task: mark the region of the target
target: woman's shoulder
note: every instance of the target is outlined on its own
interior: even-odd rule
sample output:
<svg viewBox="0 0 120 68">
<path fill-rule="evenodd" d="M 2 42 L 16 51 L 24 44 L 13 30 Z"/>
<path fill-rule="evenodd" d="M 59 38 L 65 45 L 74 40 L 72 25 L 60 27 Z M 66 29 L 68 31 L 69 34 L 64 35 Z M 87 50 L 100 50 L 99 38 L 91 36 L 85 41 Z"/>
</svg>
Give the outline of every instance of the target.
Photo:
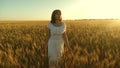
<svg viewBox="0 0 120 68">
<path fill-rule="evenodd" d="M 48 22 L 48 25 L 52 24 L 50 23 L 52 22 Z"/>
<path fill-rule="evenodd" d="M 50 28 L 51 28 L 51 22 L 48 22 L 47 27 Z"/>
<path fill-rule="evenodd" d="M 65 22 L 61 22 L 64 24 L 65 26 Z"/>
<path fill-rule="evenodd" d="M 65 22 L 61 22 L 64 24 L 62 25 L 66 27 L 66 23 Z"/>
</svg>

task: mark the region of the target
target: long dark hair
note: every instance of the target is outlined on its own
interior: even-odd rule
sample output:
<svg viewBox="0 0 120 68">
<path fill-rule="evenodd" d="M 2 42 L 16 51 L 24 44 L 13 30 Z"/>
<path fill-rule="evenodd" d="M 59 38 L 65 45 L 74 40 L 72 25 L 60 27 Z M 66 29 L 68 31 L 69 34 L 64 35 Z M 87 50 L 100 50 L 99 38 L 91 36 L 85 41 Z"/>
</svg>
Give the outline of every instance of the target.
<svg viewBox="0 0 120 68">
<path fill-rule="evenodd" d="M 51 19 L 51 23 L 54 24 L 56 20 L 55 18 L 55 14 L 58 12 L 59 12 L 61 16 L 61 10 L 57 9 L 58 10 L 54 10 L 52 13 Z M 62 19 L 62 18 L 60 18 L 59 20 L 61 23 Z"/>
</svg>

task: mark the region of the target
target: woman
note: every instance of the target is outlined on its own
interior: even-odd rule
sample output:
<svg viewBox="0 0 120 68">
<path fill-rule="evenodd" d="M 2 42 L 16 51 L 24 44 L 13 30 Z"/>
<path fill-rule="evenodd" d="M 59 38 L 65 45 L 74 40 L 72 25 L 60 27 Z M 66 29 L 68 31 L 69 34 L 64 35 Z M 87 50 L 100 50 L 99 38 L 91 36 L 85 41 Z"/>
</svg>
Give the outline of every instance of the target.
<svg viewBox="0 0 120 68">
<path fill-rule="evenodd" d="M 47 32 L 47 39 L 48 51 L 49 63 L 49 67 L 54 66 L 54 67 L 58 66 L 58 62 L 59 58 L 63 55 L 64 49 L 64 43 L 69 49 L 70 51 L 68 40 L 66 33 L 66 24 L 62 22 L 61 11 L 59 10 L 54 10 L 51 17 L 51 21 L 48 23 L 47 28 L 48 29 Z"/>
</svg>

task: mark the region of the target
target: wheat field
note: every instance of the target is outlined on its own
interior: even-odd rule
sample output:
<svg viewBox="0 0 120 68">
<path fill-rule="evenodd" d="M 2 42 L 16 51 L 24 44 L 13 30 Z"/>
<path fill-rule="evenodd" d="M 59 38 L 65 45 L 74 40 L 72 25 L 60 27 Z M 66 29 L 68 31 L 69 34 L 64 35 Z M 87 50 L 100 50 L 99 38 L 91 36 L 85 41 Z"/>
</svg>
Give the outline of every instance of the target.
<svg viewBox="0 0 120 68">
<path fill-rule="evenodd" d="M 120 20 L 77 20 L 71 21 L 73 20 L 70 20 L 66 21 L 62 21 L 66 23 L 67 27 L 67 34 L 69 42 L 71 49 L 72 49 L 73 55 L 72 55 L 68 53 L 66 48 L 65 47 L 65 52 L 61 59 L 60 60 L 60 68 L 119 68 L 120 66 Z M 0 24 L 0 68 L 48 68 L 48 63 L 47 50 L 44 51 L 43 48 L 46 42 L 46 26 L 48 23 L 48 21 L 1 21 Z"/>
</svg>

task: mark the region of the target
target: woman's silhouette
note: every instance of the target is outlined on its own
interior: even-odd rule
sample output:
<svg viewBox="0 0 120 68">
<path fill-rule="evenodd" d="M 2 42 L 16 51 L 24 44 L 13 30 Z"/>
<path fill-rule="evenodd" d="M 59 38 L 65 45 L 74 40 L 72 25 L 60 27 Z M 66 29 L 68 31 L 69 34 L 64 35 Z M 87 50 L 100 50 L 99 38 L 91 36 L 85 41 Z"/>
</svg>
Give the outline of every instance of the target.
<svg viewBox="0 0 120 68">
<path fill-rule="evenodd" d="M 47 27 L 48 31 L 47 29 L 47 39 L 48 53 L 49 63 L 49 67 L 54 66 L 54 67 L 59 66 L 59 60 L 58 59 L 63 55 L 64 49 L 64 43 L 68 48 L 69 46 L 68 39 L 66 33 L 66 24 L 62 22 L 62 20 L 61 11 L 59 10 L 54 10 L 52 13 L 51 20 L 48 24 Z"/>
</svg>

